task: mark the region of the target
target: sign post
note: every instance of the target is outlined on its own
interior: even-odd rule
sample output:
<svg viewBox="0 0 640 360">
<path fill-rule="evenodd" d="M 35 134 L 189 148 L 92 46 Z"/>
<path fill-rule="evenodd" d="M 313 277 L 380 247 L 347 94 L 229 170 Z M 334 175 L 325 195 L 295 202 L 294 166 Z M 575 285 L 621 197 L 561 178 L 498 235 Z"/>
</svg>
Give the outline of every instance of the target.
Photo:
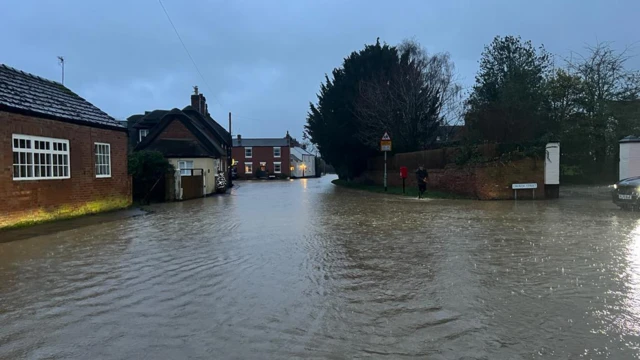
<svg viewBox="0 0 640 360">
<path fill-rule="evenodd" d="M 380 141 L 381 151 L 384 152 L 384 175 L 383 180 L 384 190 L 386 193 L 387 189 L 387 152 L 391 151 L 391 139 L 388 133 L 386 132 L 385 132 Z"/>
<path fill-rule="evenodd" d="M 535 199 L 535 189 L 537 189 L 537 183 L 524 183 L 518 184 L 514 183 L 513 185 L 512 183 L 512 188 L 514 191 L 514 196 L 516 201 L 517 199 L 517 191 L 520 190 L 529 189 L 533 191 L 533 195 L 532 198 Z"/>
</svg>

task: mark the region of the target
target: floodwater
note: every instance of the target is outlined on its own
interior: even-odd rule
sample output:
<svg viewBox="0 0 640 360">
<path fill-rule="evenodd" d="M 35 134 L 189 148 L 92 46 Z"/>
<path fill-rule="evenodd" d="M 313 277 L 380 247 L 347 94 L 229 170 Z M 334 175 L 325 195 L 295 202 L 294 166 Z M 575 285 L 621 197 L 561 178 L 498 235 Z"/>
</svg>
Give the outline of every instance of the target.
<svg viewBox="0 0 640 360">
<path fill-rule="evenodd" d="M 254 359 L 309 358 L 326 359 L 377 358 L 472 359 L 640 359 L 640 214 L 619 211 L 605 198 L 574 196 L 555 201 L 488 202 L 410 199 L 335 188 L 328 177 L 309 180 L 240 183 L 230 195 L 153 206 L 153 214 L 96 224 L 0 245 L 0 359 Z"/>
</svg>

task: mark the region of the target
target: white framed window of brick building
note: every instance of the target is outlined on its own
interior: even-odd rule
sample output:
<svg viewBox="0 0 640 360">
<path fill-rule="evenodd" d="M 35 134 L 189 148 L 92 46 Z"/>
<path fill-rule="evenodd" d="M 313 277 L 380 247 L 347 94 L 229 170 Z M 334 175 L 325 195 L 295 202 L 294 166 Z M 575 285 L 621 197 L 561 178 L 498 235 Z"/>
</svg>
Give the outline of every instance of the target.
<svg viewBox="0 0 640 360">
<path fill-rule="evenodd" d="M 244 148 L 245 154 L 245 158 L 252 158 L 252 147 L 246 147 Z"/>
<path fill-rule="evenodd" d="M 276 174 L 280 174 L 282 171 L 281 162 L 274 162 L 274 173 Z"/>
<path fill-rule="evenodd" d="M 178 162 L 178 163 L 181 176 L 190 176 L 192 175 L 193 165 L 194 167 L 193 161 L 189 160 L 182 160 Z"/>
<path fill-rule="evenodd" d="M 70 178 L 70 154 L 69 141 L 65 139 L 50 138 L 17 134 L 13 134 L 12 139 L 13 161 L 13 180 L 35 180 L 58 179 L 66 179 Z"/>
<path fill-rule="evenodd" d="M 245 172 L 245 174 L 251 174 L 253 173 L 253 169 L 252 162 L 245 162 L 245 168 L 244 166 Z"/>
<path fill-rule="evenodd" d="M 139 132 L 139 142 L 140 142 L 149 134 L 149 130 L 147 129 L 140 129 Z"/>
<path fill-rule="evenodd" d="M 273 152 L 274 158 L 280 158 L 281 156 L 281 147 L 273 147 Z"/>
<path fill-rule="evenodd" d="M 95 165 L 95 172 L 96 178 L 110 178 L 111 176 L 110 146 L 110 144 L 106 143 L 94 143 Z"/>
</svg>

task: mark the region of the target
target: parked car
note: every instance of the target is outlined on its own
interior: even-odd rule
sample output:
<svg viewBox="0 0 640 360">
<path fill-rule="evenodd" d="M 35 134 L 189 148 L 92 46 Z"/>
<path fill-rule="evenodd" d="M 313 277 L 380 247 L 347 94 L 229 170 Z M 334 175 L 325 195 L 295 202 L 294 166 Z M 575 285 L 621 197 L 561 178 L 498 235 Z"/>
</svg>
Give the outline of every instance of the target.
<svg viewBox="0 0 640 360">
<path fill-rule="evenodd" d="M 625 210 L 631 210 L 640 209 L 640 177 L 634 177 L 630 178 L 624 179 L 613 185 L 612 195 L 612 199 L 615 204 Z"/>
</svg>

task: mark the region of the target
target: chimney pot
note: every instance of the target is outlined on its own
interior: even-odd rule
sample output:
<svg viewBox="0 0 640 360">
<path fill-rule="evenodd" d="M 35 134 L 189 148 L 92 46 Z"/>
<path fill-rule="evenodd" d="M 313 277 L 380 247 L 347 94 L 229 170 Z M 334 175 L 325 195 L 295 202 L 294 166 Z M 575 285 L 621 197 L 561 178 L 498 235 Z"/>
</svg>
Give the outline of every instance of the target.
<svg viewBox="0 0 640 360">
<path fill-rule="evenodd" d="M 239 140 L 241 140 L 241 136 L 239 133 L 237 136 L 238 141 Z"/>
</svg>

